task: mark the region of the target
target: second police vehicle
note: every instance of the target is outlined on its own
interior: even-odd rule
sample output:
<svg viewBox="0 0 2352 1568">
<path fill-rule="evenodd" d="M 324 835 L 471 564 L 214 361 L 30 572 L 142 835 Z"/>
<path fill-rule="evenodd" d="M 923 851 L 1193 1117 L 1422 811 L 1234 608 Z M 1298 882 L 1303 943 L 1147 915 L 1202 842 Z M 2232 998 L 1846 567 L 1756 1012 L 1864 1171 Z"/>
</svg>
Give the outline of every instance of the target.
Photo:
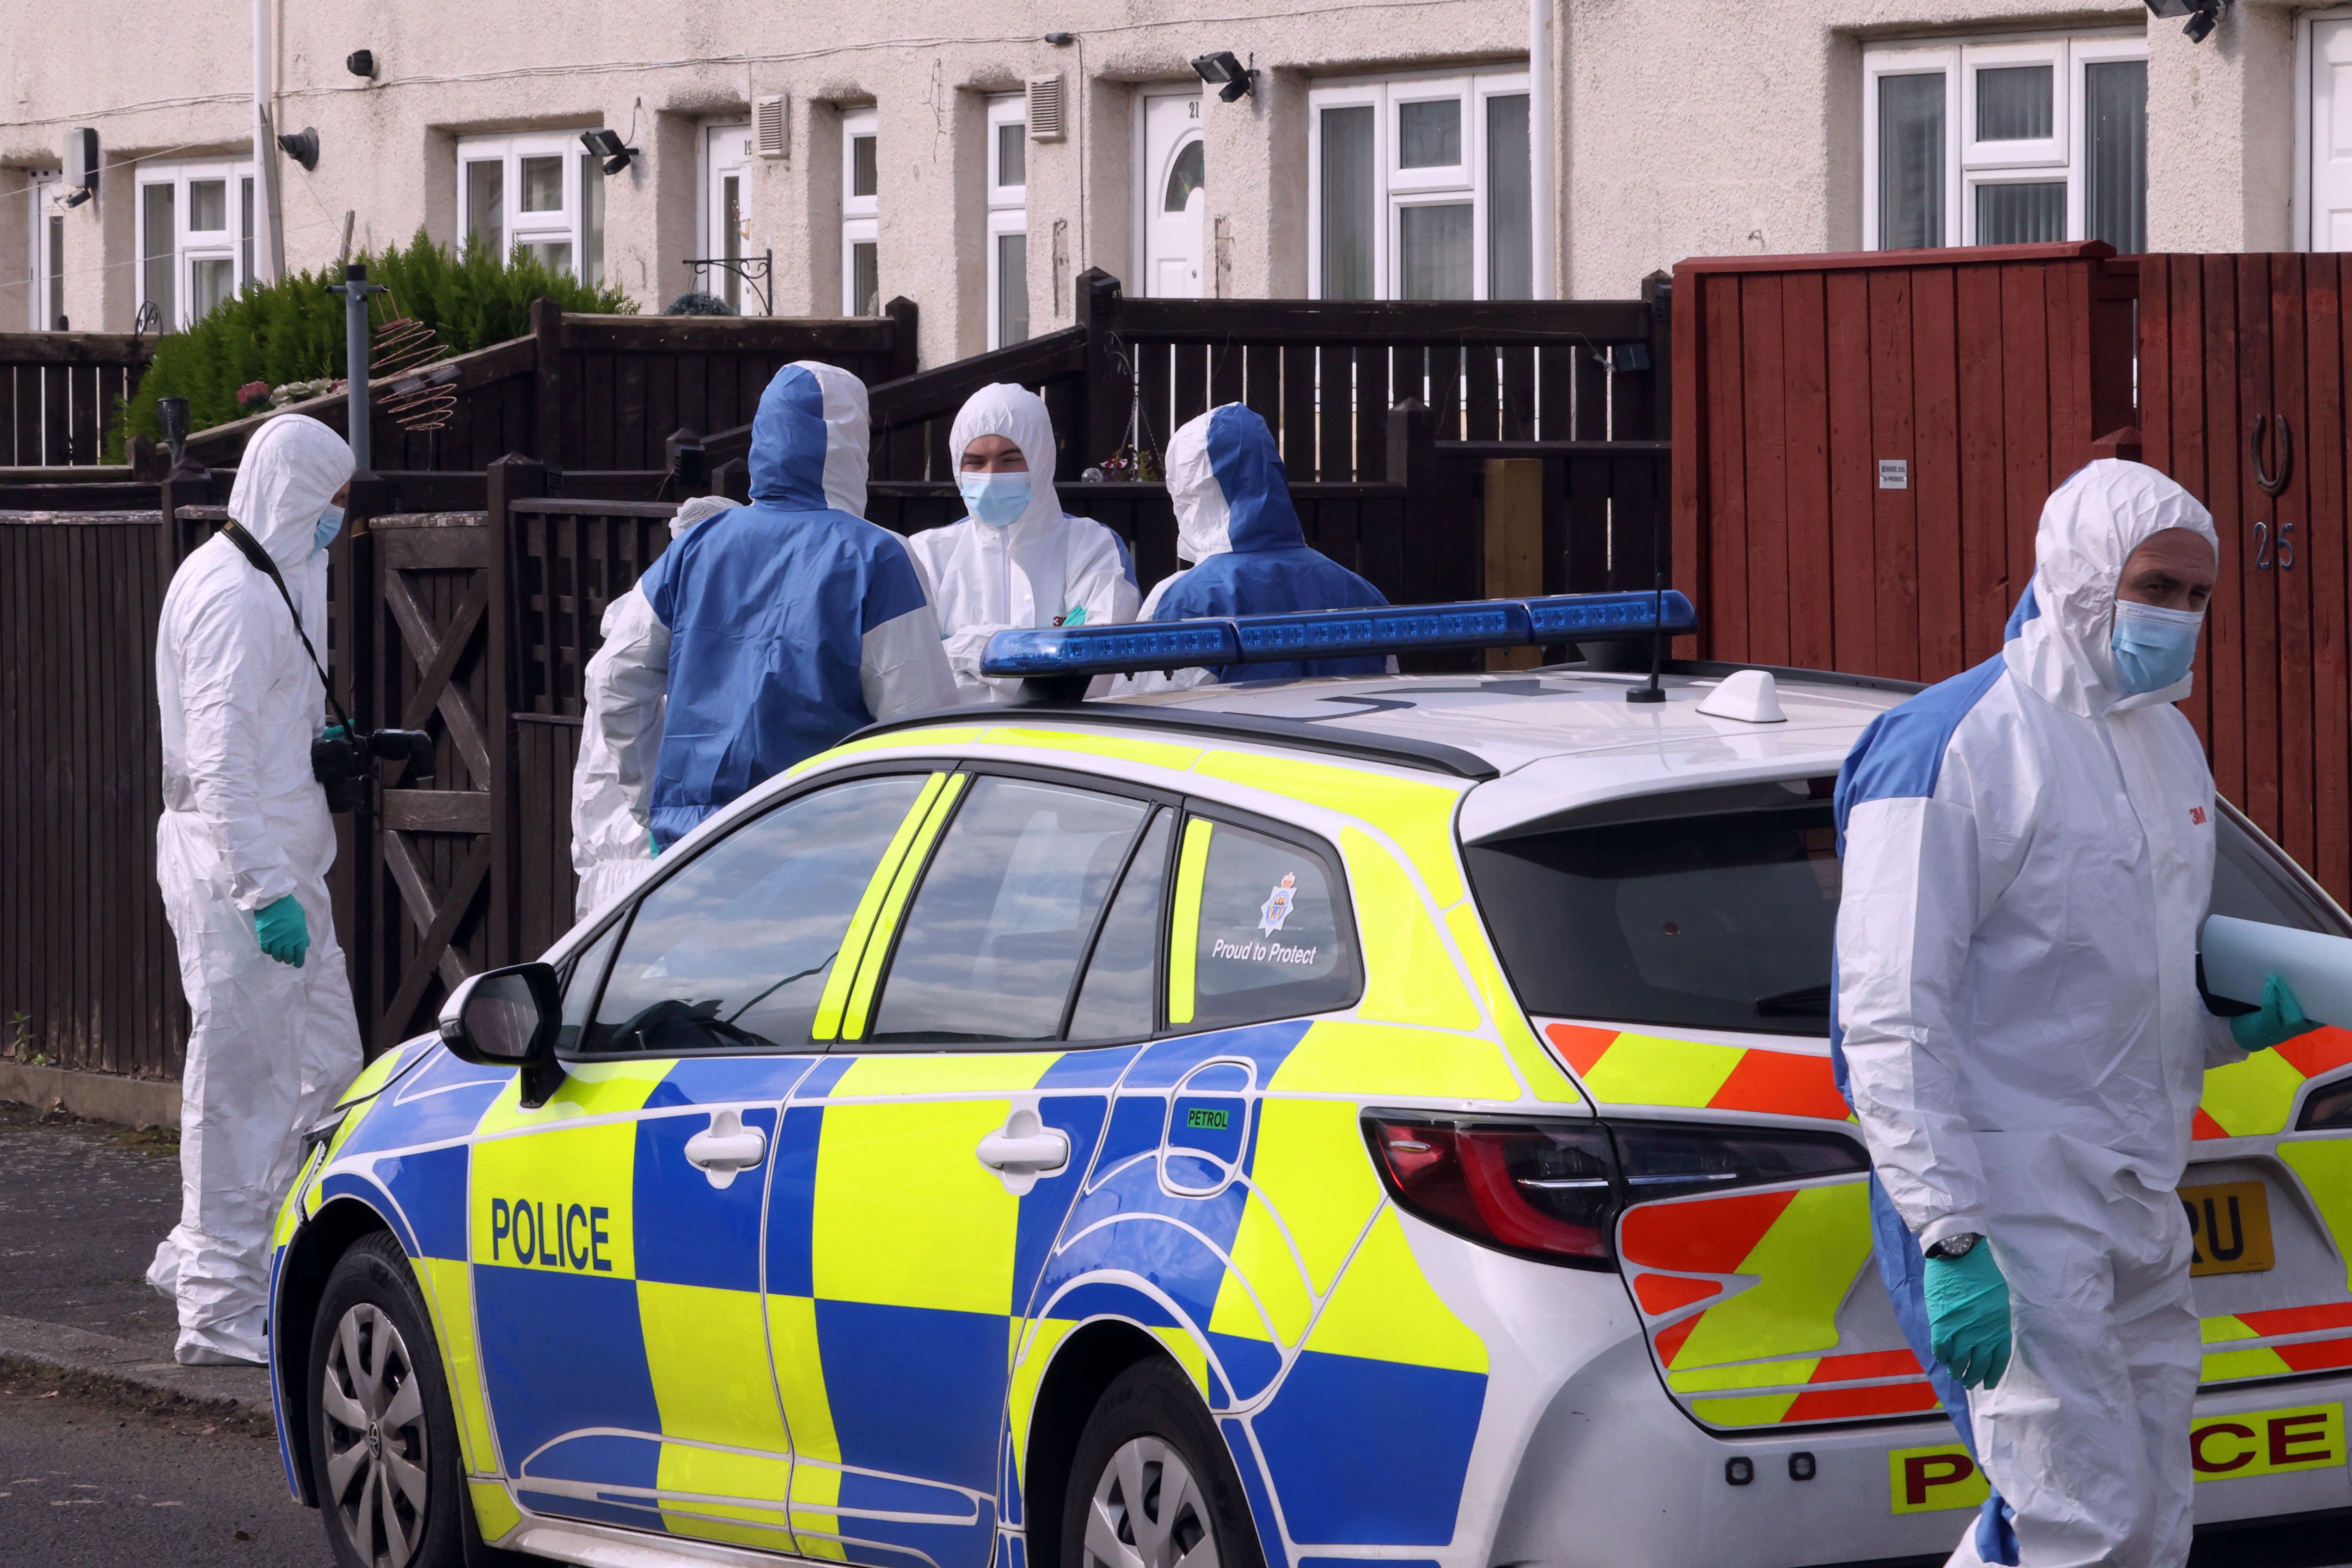
<svg viewBox="0 0 2352 1568">
<path fill-rule="evenodd" d="M 1044 702 L 879 726 L 761 788 L 664 854 L 651 881 L 528 964 L 467 981 L 430 1037 L 378 1058 L 324 1126 L 277 1229 L 272 1348 L 286 1465 L 346 1564 L 437 1568 L 505 1550 L 586 1564 L 757 1563 L 783 1556 L 904 1568 L 1487 1568 L 1494 1564 L 1812 1564 L 1945 1552 L 1986 1490 L 1901 1335 L 1872 1261 L 1865 1153 L 1829 1068 L 1826 982 L 1839 882 L 1830 793 L 1844 752 L 1909 687 L 1834 675 L 1674 665 L 1654 704 L 1624 700 L 1640 678 L 1586 668 L 1212 687 L 1131 703 L 1076 700 L 1100 670 L 1643 636 L 1692 625 L 1686 600 L 1615 595 L 1006 635 L 991 671 L 1033 677 Z M 2188 1177 L 2207 1352 L 2192 1439 L 2205 1522 L 2352 1506 L 2344 1417 L 2352 1385 L 2352 1035 L 2328 1028 L 2210 1075 Z M 2217 910 L 2342 935 L 2352 921 L 2234 811 L 2220 839 Z"/>
</svg>

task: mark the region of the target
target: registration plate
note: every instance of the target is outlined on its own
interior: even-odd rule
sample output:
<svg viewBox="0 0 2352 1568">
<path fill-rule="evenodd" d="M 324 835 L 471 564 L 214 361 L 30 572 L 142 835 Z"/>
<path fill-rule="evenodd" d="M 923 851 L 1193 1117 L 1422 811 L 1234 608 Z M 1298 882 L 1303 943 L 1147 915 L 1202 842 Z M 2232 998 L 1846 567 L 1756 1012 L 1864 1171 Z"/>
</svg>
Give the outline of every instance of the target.
<svg viewBox="0 0 2352 1568">
<path fill-rule="evenodd" d="M 2187 1212 L 2196 1247 L 2191 1276 L 2263 1271 L 2273 1268 L 2274 1258 L 2265 1186 L 2258 1180 L 2179 1187 L 2177 1193 Z"/>
</svg>

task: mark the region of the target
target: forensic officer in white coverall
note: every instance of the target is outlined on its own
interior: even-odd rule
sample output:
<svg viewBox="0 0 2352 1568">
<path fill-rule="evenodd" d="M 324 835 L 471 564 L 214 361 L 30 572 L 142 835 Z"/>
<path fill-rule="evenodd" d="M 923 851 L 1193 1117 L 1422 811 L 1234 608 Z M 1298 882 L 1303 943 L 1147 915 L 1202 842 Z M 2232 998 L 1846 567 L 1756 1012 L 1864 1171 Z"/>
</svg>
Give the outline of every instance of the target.
<svg viewBox="0 0 2352 1568">
<path fill-rule="evenodd" d="M 907 541 L 909 552 L 923 575 L 962 703 L 1009 702 L 1019 697 L 1020 680 L 982 677 L 979 671 L 990 638 L 1004 629 L 1124 623 L 1135 619 L 1140 597 L 1126 547 L 1104 524 L 1064 513 L 1053 479 L 1057 450 L 1050 414 L 1039 395 L 1019 385 L 993 383 L 969 398 L 951 425 L 949 447 L 957 458 L 957 482 L 970 515 L 958 522 L 916 533 Z"/>
<path fill-rule="evenodd" d="M 2209 1011 L 2198 984 L 2197 937 L 2211 897 L 2216 834 L 2213 784 L 2196 734 L 2180 711 L 2216 568 L 2216 533 L 2204 507 L 2153 468 L 2102 459 L 2075 473 L 2048 500 L 2039 525 L 2035 571 L 1997 657 L 1880 716 L 1850 753 L 1836 792 L 1845 864 L 1837 932 L 1833 1048 L 1874 1161 L 1879 1261 L 1898 1313 L 1997 1493 L 1953 1554 L 1953 1563 L 2179 1565 L 2190 1547 L 2192 1472 L 2188 1432 L 2201 1351 L 2190 1291 L 2191 1236 L 2176 1191 L 2205 1071 L 2311 1027 L 2275 976 L 2262 1011 L 2225 1021 Z"/>
<path fill-rule="evenodd" d="M 646 664 L 645 651 L 662 630 L 640 585 L 635 584 L 608 605 L 600 626 L 601 645 L 585 668 L 583 730 L 572 798 L 572 860 L 578 879 L 575 915 L 583 920 L 635 887 L 653 868 L 648 824 L 640 809 L 651 781 L 625 771 L 608 734 L 608 723 L 644 738 L 630 757 L 649 757 L 658 750 L 666 700 L 666 673 Z M 673 541 L 701 521 L 738 504 L 721 496 L 694 498 L 682 505 L 667 524 Z"/>
<path fill-rule="evenodd" d="M 191 1364 L 265 1361 L 268 1238 L 276 1209 L 296 1173 L 301 1136 L 359 1072 L 362 1052 L 342 953 L 334 937 L 326 879 L 336 845 L 324 792 L 310 766 L 326 700 L 320 676 L 297 631 L 296 614 L 314 646 L 325 643 L 327 555 L 354 459 L 343 440 L 318 421 L 286 414 L 266 423 L 244 452 L 227 510 L 277 566 L 285 594 L 223 533 L 194 550 L 174 574 L 163 605 L 156 654 L 165 806 L 156 832 L 158 884 L 174 936 L 192 1024 L 183 1082 L 183 1215 L 157 1251 L 147 1279 L 178 1305 L 177 1360 Z"/>
</svg>

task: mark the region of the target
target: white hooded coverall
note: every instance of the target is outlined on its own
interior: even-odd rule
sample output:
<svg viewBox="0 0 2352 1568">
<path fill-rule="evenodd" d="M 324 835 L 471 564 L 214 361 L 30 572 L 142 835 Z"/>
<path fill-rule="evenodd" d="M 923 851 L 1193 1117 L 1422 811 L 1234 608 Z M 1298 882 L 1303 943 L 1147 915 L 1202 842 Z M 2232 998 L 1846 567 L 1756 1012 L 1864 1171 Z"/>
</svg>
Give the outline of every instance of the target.
<svg viewBox="0 0 2352 1568">
<path fill-rule="evenodd" d="M 600 646 L 584 668 L 583 721 L 572 798 L 572 862 L 579 880 L 574 910 L 580 920 L 608 905 L 640 882 L 653 867 L 646 821 L 642 809 L 651 780 L 623 773 L 622 761 L 610 743 L 606 726 L 616 721 L 645 741 L 629 754 L 635 763 L 658 751 L 666 691 L 664 670 L 648 667 L 644 654 L 650 639 L 664 630 L 637 584 L 609 604 L 600 625 Z M 738 504 L 727 497 L 698 497 L 683 504 L 667 524 L 673 541 L 698 523 Z"/>
<path fill-rule="evenodd" d="M 302 1131 L 329 1109 L 362 1066 L 360 1035 L 325 881 L 336 844 L 322 787 L 312 776 L 310 750 L 321 724 L 325 692 L 277 588 L 223 536 L 197 547 L 175 572 L 163 605 L 156 651 L 164 808 L 157 828 L 157 875 L 192 1017 L 182 1089 L 183 1217 L 158 1248 L 147 1279 L 178 1303 L 177 1358 L 185 1363 L 265 1360 L 269 1237 L 277 1208 L 296 1173 Z M 327 556 L 314 542 L 320 515 L 353 471 L 351 449 L 330 428 L 307 417 L 285 414 L 266 423 L 246 448 L 227 510 L 276 562 L 314 646 L 325 646 Z M 266 957 L 256 936 L 255 913 L 289 893 L 299 900 L 310 941 L 300 968 Z"/>
<path fill-rule="evenodd" d="M 1030 490 L 1026 510 L 1001 529 L 972 517 L 911 535 L 906 542 L 926 584 L 962 703 L 1010 702 L 1018 696 L 1021 681 L 984 678 L 979 670 L 989 639 L 1001 630 L 1064 625 L 1073 610 L 1083 609 L 1087 626 L 1134 621 L 1140 595 L 1118 535 L 1100 523 L 1064 514 L 1053 480 L 1057 455 L 1050 415 L 1041 397 L 1019 385 L 994 383 L 975 393 L 960 410 L 951 426 L 949 447 L 958 463 L 972 441 L 988 435 L 1005 437 L 1020 449 L 1028 466 Z"/>
<path fill-rule="evenodd" d="M 1835 1033 L 1850 1094 L 1884 1189 L 1919 1247 L 1969 1231 L 1986 1236 L 2011 1290 L 2014 1354 L 1999 1386 L 1971 1391 L 1968 1414 L 1979 1462 L 2010 1509 L 2023 1564 L 2179 1565 L 2190 1546 L 2192 1479 L 2188 1423 L 2200 1367 L 2200 1323 L 2190 1302 L 2190 1234 L 2177 1195 L 2206 1068 L 2243 1058 L 2198 991 L 2195 943 L 2210 899 L 2215 850 L 2214 786 L 2196 734 L 2176 706 L 2191 682 L 2127 697 L 2110 649 L 2116 587 L 2132 550 L 2166 528 L 2216 539 L 2208 512 L 2168 477 L 2136 463 L 2097 460 L 2070 478 L 2045 503 L 2036 542 L 2036 568 L 2000 655 L 1880 716 L 1850 755 L 1837 792 L 1845 865 L 1836 938 Z M 1973 1525 L 1952 1562 L 1979 1562 Z"/>
</svg>

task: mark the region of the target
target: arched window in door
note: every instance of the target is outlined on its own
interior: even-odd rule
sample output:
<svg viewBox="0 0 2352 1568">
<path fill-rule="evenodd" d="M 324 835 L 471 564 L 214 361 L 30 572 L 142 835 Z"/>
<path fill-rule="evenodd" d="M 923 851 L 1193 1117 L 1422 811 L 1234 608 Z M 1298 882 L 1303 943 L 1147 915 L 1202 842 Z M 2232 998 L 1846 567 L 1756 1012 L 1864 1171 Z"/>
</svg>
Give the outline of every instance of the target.
<svg viewBox="0 0 2352 1568">
<path fill-rule="evenodd" d="M 1186 209 L 1191 196 L 1204 187 L 1204 142 L 1197 137 L 1185 143 L 1173 160 L 1167 181 L 1162 205 L 1166 213 L 1183 213 Z"/>
</svg>

